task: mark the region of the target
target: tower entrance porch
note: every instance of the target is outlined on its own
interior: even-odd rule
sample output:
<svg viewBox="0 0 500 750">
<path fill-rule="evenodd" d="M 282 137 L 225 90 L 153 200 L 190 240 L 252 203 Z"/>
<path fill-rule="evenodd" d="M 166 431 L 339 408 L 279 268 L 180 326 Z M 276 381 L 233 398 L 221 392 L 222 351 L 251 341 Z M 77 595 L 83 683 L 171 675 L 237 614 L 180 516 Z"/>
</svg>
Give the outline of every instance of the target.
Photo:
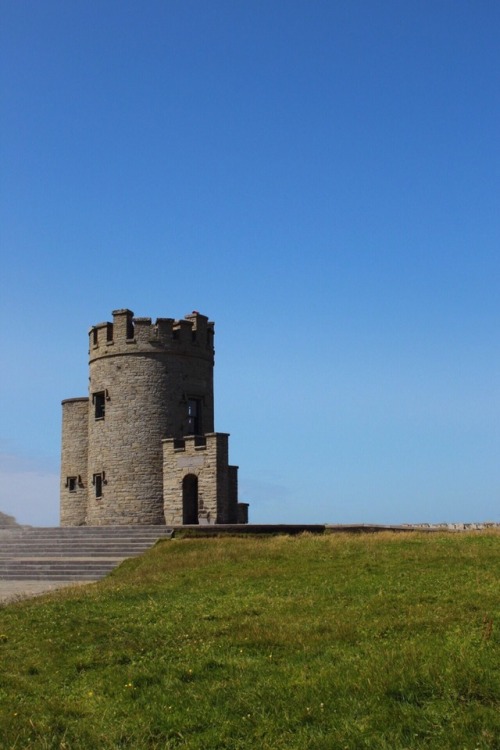
<svg viewBox="0 0 500 750">
<path fill-rule="evenodd" d="M 187 474 L 184 478 L 182 484 L 182 506 L 183 524 L 198 524 L 198 477 L 193 474 Z"/>
</svg>

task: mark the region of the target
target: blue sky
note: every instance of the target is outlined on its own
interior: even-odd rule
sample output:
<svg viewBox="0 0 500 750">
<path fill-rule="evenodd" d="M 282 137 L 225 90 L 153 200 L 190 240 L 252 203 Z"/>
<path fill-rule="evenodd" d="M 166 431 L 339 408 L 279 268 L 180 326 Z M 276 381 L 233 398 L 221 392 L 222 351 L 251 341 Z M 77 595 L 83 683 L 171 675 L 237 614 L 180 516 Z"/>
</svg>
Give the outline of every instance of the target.
<svg viewBox="0 0 500 750">
<path fill-rule="evenodd" d="M 240 493 L 254 522 L 381 522 L 500 521 L 500 361 L 499 346 L 500 216 L 500 5 L 494 1 L 434 0 L 282 0 L 141 0 L 2 0 L 0 5 L 1 137 L 0 150 L 1 313 L 2 321 L 0 509 L 29 524 L 57 524 L 61 399 L 87 394 L 87 328 L 110 317 L 112 309 L 129 307 L 139 316 L 180 317 L 196 308 L 216 321 L 216 429 L 231 432 L 231 460 L 240 466 Z"/>
</svg>

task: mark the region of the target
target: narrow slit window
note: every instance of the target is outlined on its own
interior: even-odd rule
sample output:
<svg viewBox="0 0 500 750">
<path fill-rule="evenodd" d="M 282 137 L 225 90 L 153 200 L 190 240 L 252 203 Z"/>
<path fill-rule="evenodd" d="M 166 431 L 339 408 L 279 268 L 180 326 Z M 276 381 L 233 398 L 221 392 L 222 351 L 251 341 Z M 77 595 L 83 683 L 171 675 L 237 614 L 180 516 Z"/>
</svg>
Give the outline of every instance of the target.
<svg viewBox="0 0 500 750">
<path fill-rule="evenodd" d="M 77 477 L 75 476 L 69 476 L 71 477 L 67 477 L 67 480 L 66 485 L 70 493 L 71 492 L 76 492 L 77 484 Z"/>
<path fill-rule="evenodd" d="M 93 398 L 95 411 L 95 419 L 105 419 L 105 409 L 106 395 L 104 391 L 101 392 L 97 392 L 93 394 Z"/>
<path fill-rule="evenodd" d="M 200 400 L 198 399 L 189 398 L 188 401 L 187 430 L 186 434 L 197 435 L 201 435 L 201 415 Z"/>
<path fill-rule="evenodd" d="M 103 477 L 101 473 L 98 473 L 93 475 L 93 482 L 95 490 L 95 497 L 97 498 L 101 498 L 102 496 Z"/>
</svg>

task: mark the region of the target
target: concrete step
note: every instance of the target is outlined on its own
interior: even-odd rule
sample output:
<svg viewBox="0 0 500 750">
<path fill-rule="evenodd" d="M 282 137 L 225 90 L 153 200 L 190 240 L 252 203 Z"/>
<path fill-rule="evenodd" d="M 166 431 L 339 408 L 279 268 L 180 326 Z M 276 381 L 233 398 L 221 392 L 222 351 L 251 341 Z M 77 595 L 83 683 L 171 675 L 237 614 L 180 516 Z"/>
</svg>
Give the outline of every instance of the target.
<svg viewBox="0 0 500 750">
<path fill-rule="evenodd" d="M 104 531 L 97 527 L 86 527 L 85 530 L 77 528 L 71 532 L 66 529 L 14 530 L 0 529 L 0 540 L 17 539 L 31 539 L 35 538 L 52 539 L 80 539 L 93 538 L 102 539 L 106 538 L 115 539 L 146 539 L 167 537 L 171 535 L 171 529 L 166 529 L 162 531 L 134 531 L 124 528 L 123 530 L 120 528 L 112 532 L 108 529 Z M 165 527 L 157 527 L 162 529 Z"/>
<path fill-rule="evenodd" d="M 47 583 L 63 581 L 88 582 L 100 580 L 112 571 L 108 570 L 104 572 L 97 572 L 93 573 L 89 572 L 79 572 L 74 574 L 65 572 L 57 572 L 55 571 L 50 574 L 44 571 L 30 571 L 25 573 L 19 572 L 1 574 L 0 581 L 30 581 L 47 582 Z"/>
<path fill-rule="evenodd" d="M 104 548 L 107 546 L 114 548 L 121 546 L 125 547 L 136 548 L 143 546 L 150 546 L 160 539 L 168 537 L 152 537 L 149 539 L 136 540 L 125 539 L 105 539 L 93 538 L 68 540 L 50 539 L 31 539 L 33 540 L 12 539 L 8 540 L 0 539 L 0 551 L 14 549 L 33 547 L 43 547 L 50 546 L 62 548 L 70 548 L 71 546 L 88 547 L 99 547 Z"/>
<path fill-rule="evenodd" d="M 38 561 L 43 562 L 49 560 L 54 560 L 57 562 L 64 560 L 75 562 L 86 560 L 90 562 L 97 562 L 100 560 L 122 560 L 138 556 L 139 555 L 115 554 L 107 554 L 103 551 L 97 554 L 90 555 L 83 553 L 79 553 L 71 555 L 63 555 L 53 554 L 49 549 L 43 554 L 38 554 L 30 552 L 24 552 L 24 554 L 7 556 L 0 558 L 0 566 L 10 564 L 17 560 L 24 561 Z"/>
<path fill-rule="evenodd" d="M 53 571 L 72 573 L 77 573 L 81 570 L 91 570 L 95 571 L 112 570 L 121 562 L 118 560 L 113 560 L 112 562 L 104 563 L 101 562 L 94 565 L 82 561 L 75 565 L 68 565 L 67 563 L 59 565 L 54 565 L 50 563 L 46 565 L 38 563 L 29 563 L 25 565 L 20 564 L 0 566 L 1 574 L 26 573 L 29 571 L 44 571 L 48 572 Z"/>
<path fill-rule="evenodd" d="M 0 580 L 8 580 L 13 581 L 17 580 L 54 581 L 92 581 L 102 579 L 112 571 L 114 567 L 95 569 L 96 570 L 82 569 L 67 570 L 65 569 L 29 569 L 23 570 L 1 571 Z"/>
<path fill-rule="evenodd" d="M 21 551 L 17 554 L 8 554 L 0 555 L 0 563 L 21 558 L 34 558 L 38 559 L 51 558 L 58 558 L 63 559 L 74 558 L 79 559 L 106 558 L 121 559 L 137 557 L 150 548 L 146 547 L 144 549 L 131 551 L 127 550 L 106 551 L 104 550 L 73 550 L 70 552 L 51 550 L 50 549 L 41 551 L 29 550 L 25 550 Z"/>
<path fill-rule="evenodd" d="M 81 527 L 0 529 L 0 580 L 41 581 L 88 581 L 101 579 L 125 559 L 139 555 L 151 547 L 159 539 L 172 537 L 173 531 L 167 527 L 114 526 L 116 527 Z"/>
<path fill-rule="evenodd" d="M 69 536 L 60 537 L 56 536 L 42 536 L 8 536 L 2 535 L 0 538 L 0 546 L 19 544 L 39 544 L 43 543 L 60 544 L 71 544 L 75 543 L 79 544 L 92 543 L 102 544 L 109 543 L 129 543 L 136 544 L 151 543 L 158 539 L 169 538 L 167 535 L 159 536 L 154 535 L 141 537 L 137 536 L 101 536 L 97 535 L 77 536 L 73 537 Z"/>
<path fill-rule="evenodd" d="M 139 555 L 143 550 L 151 548 L 152 544 L 110 544 L 102 545 L 74 544 L 70 546 L 61 544 L 29 545 L 10 546 L 0 547 L 0 559 L 3 557 L 16 557 L 30 553 L 37 555 L 42 555 L 56 553 L 59 557 L 64 555 L 77 556 L 83 553 L 87 555 L 99 554 L 120 555 L 126 557 L 129 555 Z"/>
<path fill-rule="evenodd" d="M 57 536 L 81 534 L 83 535 L 92 534 L 114 535 L 125 534 L 132 534 L 146 535 L 150 534 L 156 536 L 167 534 L 171 531 L 171 527 L 159 525 L 143 525 L 126 524 L 117 526 L 89 526 L 45 527 L 31 527 L 27 526 L 11 527 L 0 527 L 0 534 L 36 535 L 43 534 L 52 534 Z"/>
</svg>

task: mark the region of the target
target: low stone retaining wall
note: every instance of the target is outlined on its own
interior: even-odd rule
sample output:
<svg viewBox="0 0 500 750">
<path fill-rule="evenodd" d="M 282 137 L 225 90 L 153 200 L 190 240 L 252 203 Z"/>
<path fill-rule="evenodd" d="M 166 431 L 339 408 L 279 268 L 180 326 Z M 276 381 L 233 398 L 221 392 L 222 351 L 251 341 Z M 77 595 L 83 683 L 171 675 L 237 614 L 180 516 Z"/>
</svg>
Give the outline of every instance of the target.
<svg viewBox="0 0 500 750">
<path fill-rule="evenodd" d="M 481 522 L 463 523 L 457 522 L 459 523 L 449 523 L 429 524 L 425 523 L 417 524 L 412 524 L 410 528 L 417 530 L 424 530 L 429 529 L 433 530 L 466 531 L 496 529 L 500 529 L 500 523 L 494 522 Z"/>
<path fill-rule="evenodd" d="M 492 522 L 475 522 L 473 523 L 446 523 L 432 524 L 428 523 L 393 525 L 364 524 L 356 525 L 340 525 L 326 524 L 325 529 L 329 531 L 349 532 L 369 532 L 392 531 L 396 532 L 413 531 L 479 531 L 491 529 L 500 529 L 500 523 Z"/>
<path fill-rule="evenodd" d="M 174 533 L 201 536 L 210 536 L 226 534 L 246 535 L 251 534 L 283 534 L 294 535 L 306 532 L 320 534 L 325 532 L 354 533 L 373 533 L 385 531 L 401 532 L 418 531 L 468 531 L 494 529 L 500 529 L 500 523 L 490 522 L 482 523 L 417 524 L 386 525 L 376 524 L 248 524 L 244 525 L 232 524 L 173 526 Z"/>
</svg>

